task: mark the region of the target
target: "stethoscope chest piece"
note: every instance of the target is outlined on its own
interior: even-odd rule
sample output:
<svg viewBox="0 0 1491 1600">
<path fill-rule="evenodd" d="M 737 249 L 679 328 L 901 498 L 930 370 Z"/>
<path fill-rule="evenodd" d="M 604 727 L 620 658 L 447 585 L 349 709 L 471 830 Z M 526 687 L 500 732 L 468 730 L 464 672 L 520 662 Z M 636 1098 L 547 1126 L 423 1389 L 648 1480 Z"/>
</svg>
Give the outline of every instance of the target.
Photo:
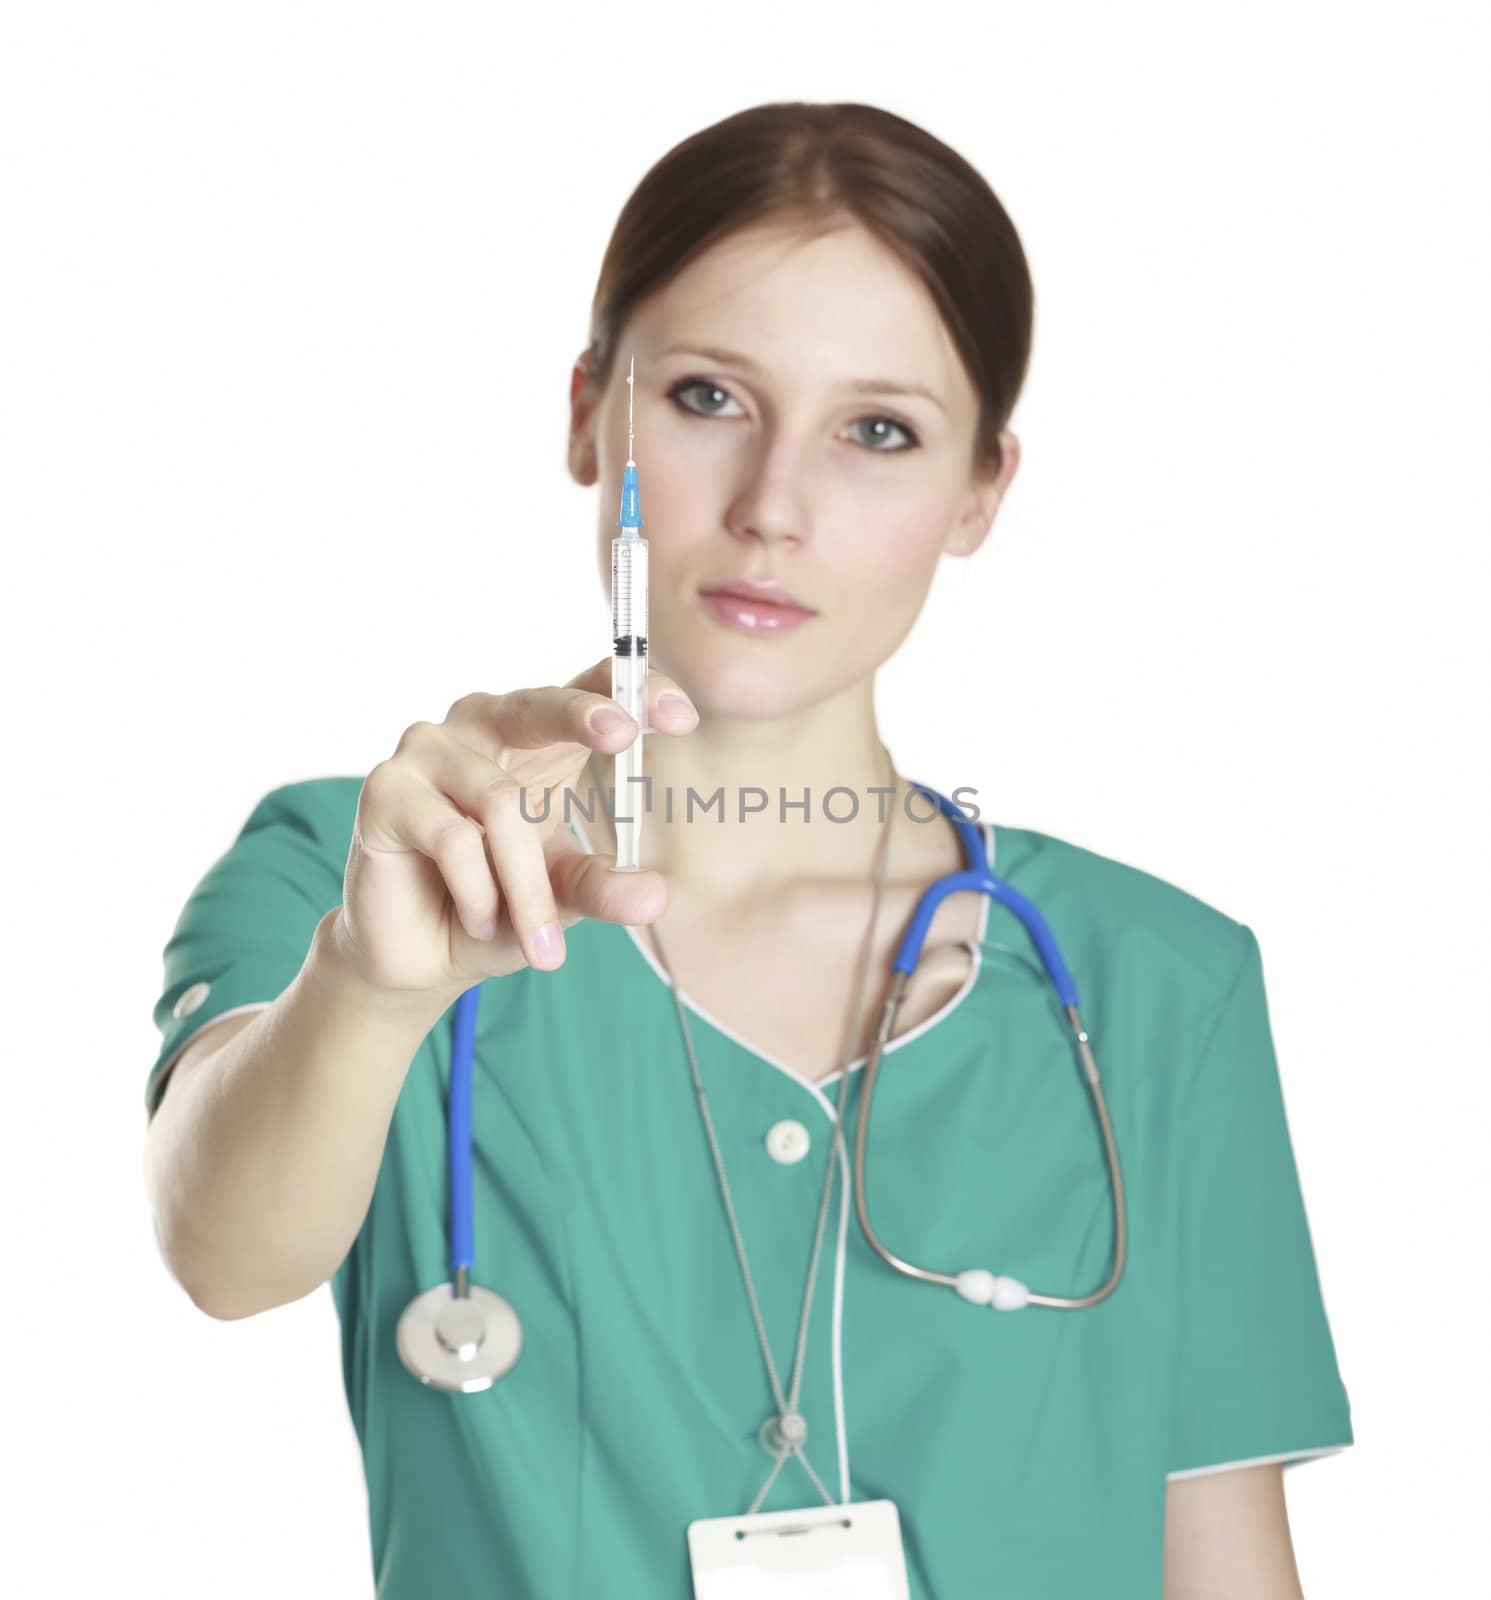
<svg viewBox="0 0 1491 1600">
<path fill-rule="evenodd" d="M 485 1389 L 512 1369 L 521 1353 L 523 1335 L 520 1319 L 511 1304 L 495 1292 L 470 1284 L 466 1296 L 457 1296 L 452 1282 L 445 1281 L 416 1297 L 405 1310 L 398 1324 L 397 1343 L 399 1355 L 410 1372 L 424 1383 L 455 1393 L 473 1393 Z"/>
</svg>

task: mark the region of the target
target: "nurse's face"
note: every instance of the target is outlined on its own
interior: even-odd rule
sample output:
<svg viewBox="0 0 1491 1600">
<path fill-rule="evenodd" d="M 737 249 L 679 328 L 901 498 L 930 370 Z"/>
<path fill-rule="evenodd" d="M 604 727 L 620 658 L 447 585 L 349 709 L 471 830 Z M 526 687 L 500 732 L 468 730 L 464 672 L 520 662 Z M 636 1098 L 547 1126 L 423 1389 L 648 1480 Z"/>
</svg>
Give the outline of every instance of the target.
<svg viewBox="0 0 1491 1600">
<path fill-rule="evenodd" d="M 894 652 L 914 624 L 942 553 L 969 555 L 983 540 L 1018 461 L 1018 442 L 1004 433 L 1005 466 L 998 476 L 975 477 L 972 458 L 979 402 L 931 296 L 914 274 L 860 225 L 850 222 L 816 239 L 771 226 L 739 233 L 712 248 L 636 309 L 621 333 L 611 376 L 601 394 L 586 390 L 582 366 L 573 373 L 570 469 L 580 484 L 601 483 L 596 565 L 607 597 L 627 443 L 628 361 L 635 356 L 635 455 L 650 564 L 649 654 L 689 692 L 702 715 L 776 716 L 829 698 L 866 678 Z M 805 612 L 776 618 L 746 602 L 708 598 L 722 584 L 773 581 Z"/>
</svg>

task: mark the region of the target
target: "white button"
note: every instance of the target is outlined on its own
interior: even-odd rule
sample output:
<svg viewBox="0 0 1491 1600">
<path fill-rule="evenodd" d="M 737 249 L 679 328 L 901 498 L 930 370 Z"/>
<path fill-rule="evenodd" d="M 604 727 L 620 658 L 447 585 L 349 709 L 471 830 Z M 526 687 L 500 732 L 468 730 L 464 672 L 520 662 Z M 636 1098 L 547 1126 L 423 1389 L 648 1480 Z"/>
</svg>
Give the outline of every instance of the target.
<svg viewBox="0 0 1491 1600">
<path fill-rule="evenodd" d="M 788 1119 L 777 1123 L 767 1133 L 765 1142 L 769 1153 L 778 1163 L 791 1164 L 800 1161 L 808 1152 L 811 1141 L 807 1130 L 800 1122 Z"/>
<path fill-rule="evenodd" d="M 206 998 L 210 990 L 210 984 L 200 981 L 188 987 L 178 999 L 173 1008 L 173 1016 L 178 1019 L 186 1017 L 199 1008 Z"/>
</svg>

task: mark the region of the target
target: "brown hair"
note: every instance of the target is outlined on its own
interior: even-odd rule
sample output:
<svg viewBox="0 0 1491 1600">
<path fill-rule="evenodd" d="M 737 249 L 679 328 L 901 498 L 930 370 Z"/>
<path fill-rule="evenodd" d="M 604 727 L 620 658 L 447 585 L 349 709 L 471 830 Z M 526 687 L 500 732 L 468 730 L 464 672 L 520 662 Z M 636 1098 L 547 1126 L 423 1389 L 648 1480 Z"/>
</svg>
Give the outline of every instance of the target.
<svg viewBox="0 0 1491 1600">
<path fill-rule="evenodd" d="M 975 469 L 998 468 L 1003 460 L 999 442 L 1024 382 L 1032 336 L 1033 289 L 1020 239 L 1002 204 L 977 169 L 922 128 L 882 108 L 856 103 L 777 102 L 741 110 L 676 144 L 647 172 L 622 209 L 605 252 L 593 300 L 587 362 L 590 384 L 604 387 L 616 356 L 618 338 L 631 312 L 705 250 L 737 230 L 766 221 L 799 222 L 807 233 L 833 227 L 847 212 L 901 258 L 927 286 L 982 402 L 974 444 Z"/>
</svg>

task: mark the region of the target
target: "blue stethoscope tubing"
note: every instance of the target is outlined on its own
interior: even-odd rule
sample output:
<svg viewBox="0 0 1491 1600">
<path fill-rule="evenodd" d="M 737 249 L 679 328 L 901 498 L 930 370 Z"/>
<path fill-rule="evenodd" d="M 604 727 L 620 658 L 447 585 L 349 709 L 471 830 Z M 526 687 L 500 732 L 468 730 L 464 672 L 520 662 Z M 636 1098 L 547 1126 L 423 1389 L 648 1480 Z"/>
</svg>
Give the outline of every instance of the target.
<svg viewBox="0 0 1491 1600">
<path fill-rule="evenodd" d="M 948 895 L 962 891 L 985 893 L 1014 912 L 1032 936 L 1064 1007 L 1078 1005 L 1076 987 L 1044 918 L 1029 900 L 994 875 L 989 867 L 982 831 L 943 795 L 913 781 L 912 787 L 937 803 L 942 813 L 951 820 L 963 843 L 968 866 L 961 872 L 949 874 L 925 890 L 909 923 L 891 970 L 911 976 L 920 958 L 925 937 L 935 913 Z"/>
<path fill-rule="evenodd" d="M 480 992 L 479 984 L 463 992 L 456 1002 L 453 1024 L 453 1045 L 448 1096 L 448 1152 L 450 1195 L 450 1267 L 453 1281 L 464 1283 L 474 1261 L 474 1211 L 472 1189 L 472 1150 L 471 1111 L 473 1056 Z"/>
<path fill-rule="evenodd" d="M 954 1288 L 967 1301 L 1005 1311 L 1035 1305 L 1056 1309 L 1081 1309 L 1096 1305 L 1114 1292 L 1122 1276 L 1126 1253 L 1126 1214 L 1120 1162 L 1095 1056 L 1080 1017 L 1076 987 L 1047 922 L 1033 903 L 991 872 L 982 832 L 954 803 L 930 787 L 913 782 L 911 786 L 936 804 L 958 831 L 965 850 L 966 869 L 945 876 L 922 893 L 891 967 L 894 975 L 861 1083 L 861 1103 L 856 1132 L 853 1181 L 859 1220 L 867 1241 L 885 1262 L 908 1276 Z M 872 1100 L 881 1059 L 906 988 L 920 958 L 925 937 L 938 907 L 949 894 L 965 890 L 986 894 L 1012 911 L 1032 938 L 1063 1007 L 1099 1119 L 1105 1147 L 1114 1219 L 1113 1267 L 1105 1284 L 1083 1297 L 1034 1293 L 1022 1281 L 980 1267 L 947 1274 L 919 1267 L 891 1253 L 878 1238 L 870 1222 L 866 1194 L 866 1150 Z"/>
<path fill-rule="evenodd" d="M 1113 1293 L 1123 1273 L 1126 1250 L 1126 1219 L 1120 1163 L 1095 1058 L 1079 1016 L 1077 989 L 1048 925 L 1035 905 L 990 870 L 982 832 L 951 800 L 927 786 L 915 783 L 911 786 L 934 802 L 960 833 L 967 866 L 940 879 L 923 892 L 892 962 L 893 982 L 865 1070 L 856 1139 L 854 1185 L 860 1222 L 870 1244 L 889 1265 L 909 1276 L 954 1287 L 965 1299 L 1006 1311 L 1028 1304 L 1072 1310 L 1094 1305 Z M 974 1267 L 952 1275 L 915 1266 L 885 1249 L 870 1224 L 865 1191 L 865 1153 L 872 1097 L 882 1052 L 936 911 L 946 897 L 961 890 L 987 894 L 1014 913 L 1031 936 L 1064 1009 L 1098 1113 L 1106 1147 L 1115 1222 L 1112 1273 L 1103 1286 L 1087 1296 L 1069 1297 L 1035 1294 L 1017 1280 Z M 448 1103 L 448 1149 L 450 1200 L 450 1268 L 457 1295 L 463 1293 L 473 1264 L 474 1242 L 472 1182 L 471 1084 L 480 984 L 465 991 L 455 1003 Z"/>
</svg>

